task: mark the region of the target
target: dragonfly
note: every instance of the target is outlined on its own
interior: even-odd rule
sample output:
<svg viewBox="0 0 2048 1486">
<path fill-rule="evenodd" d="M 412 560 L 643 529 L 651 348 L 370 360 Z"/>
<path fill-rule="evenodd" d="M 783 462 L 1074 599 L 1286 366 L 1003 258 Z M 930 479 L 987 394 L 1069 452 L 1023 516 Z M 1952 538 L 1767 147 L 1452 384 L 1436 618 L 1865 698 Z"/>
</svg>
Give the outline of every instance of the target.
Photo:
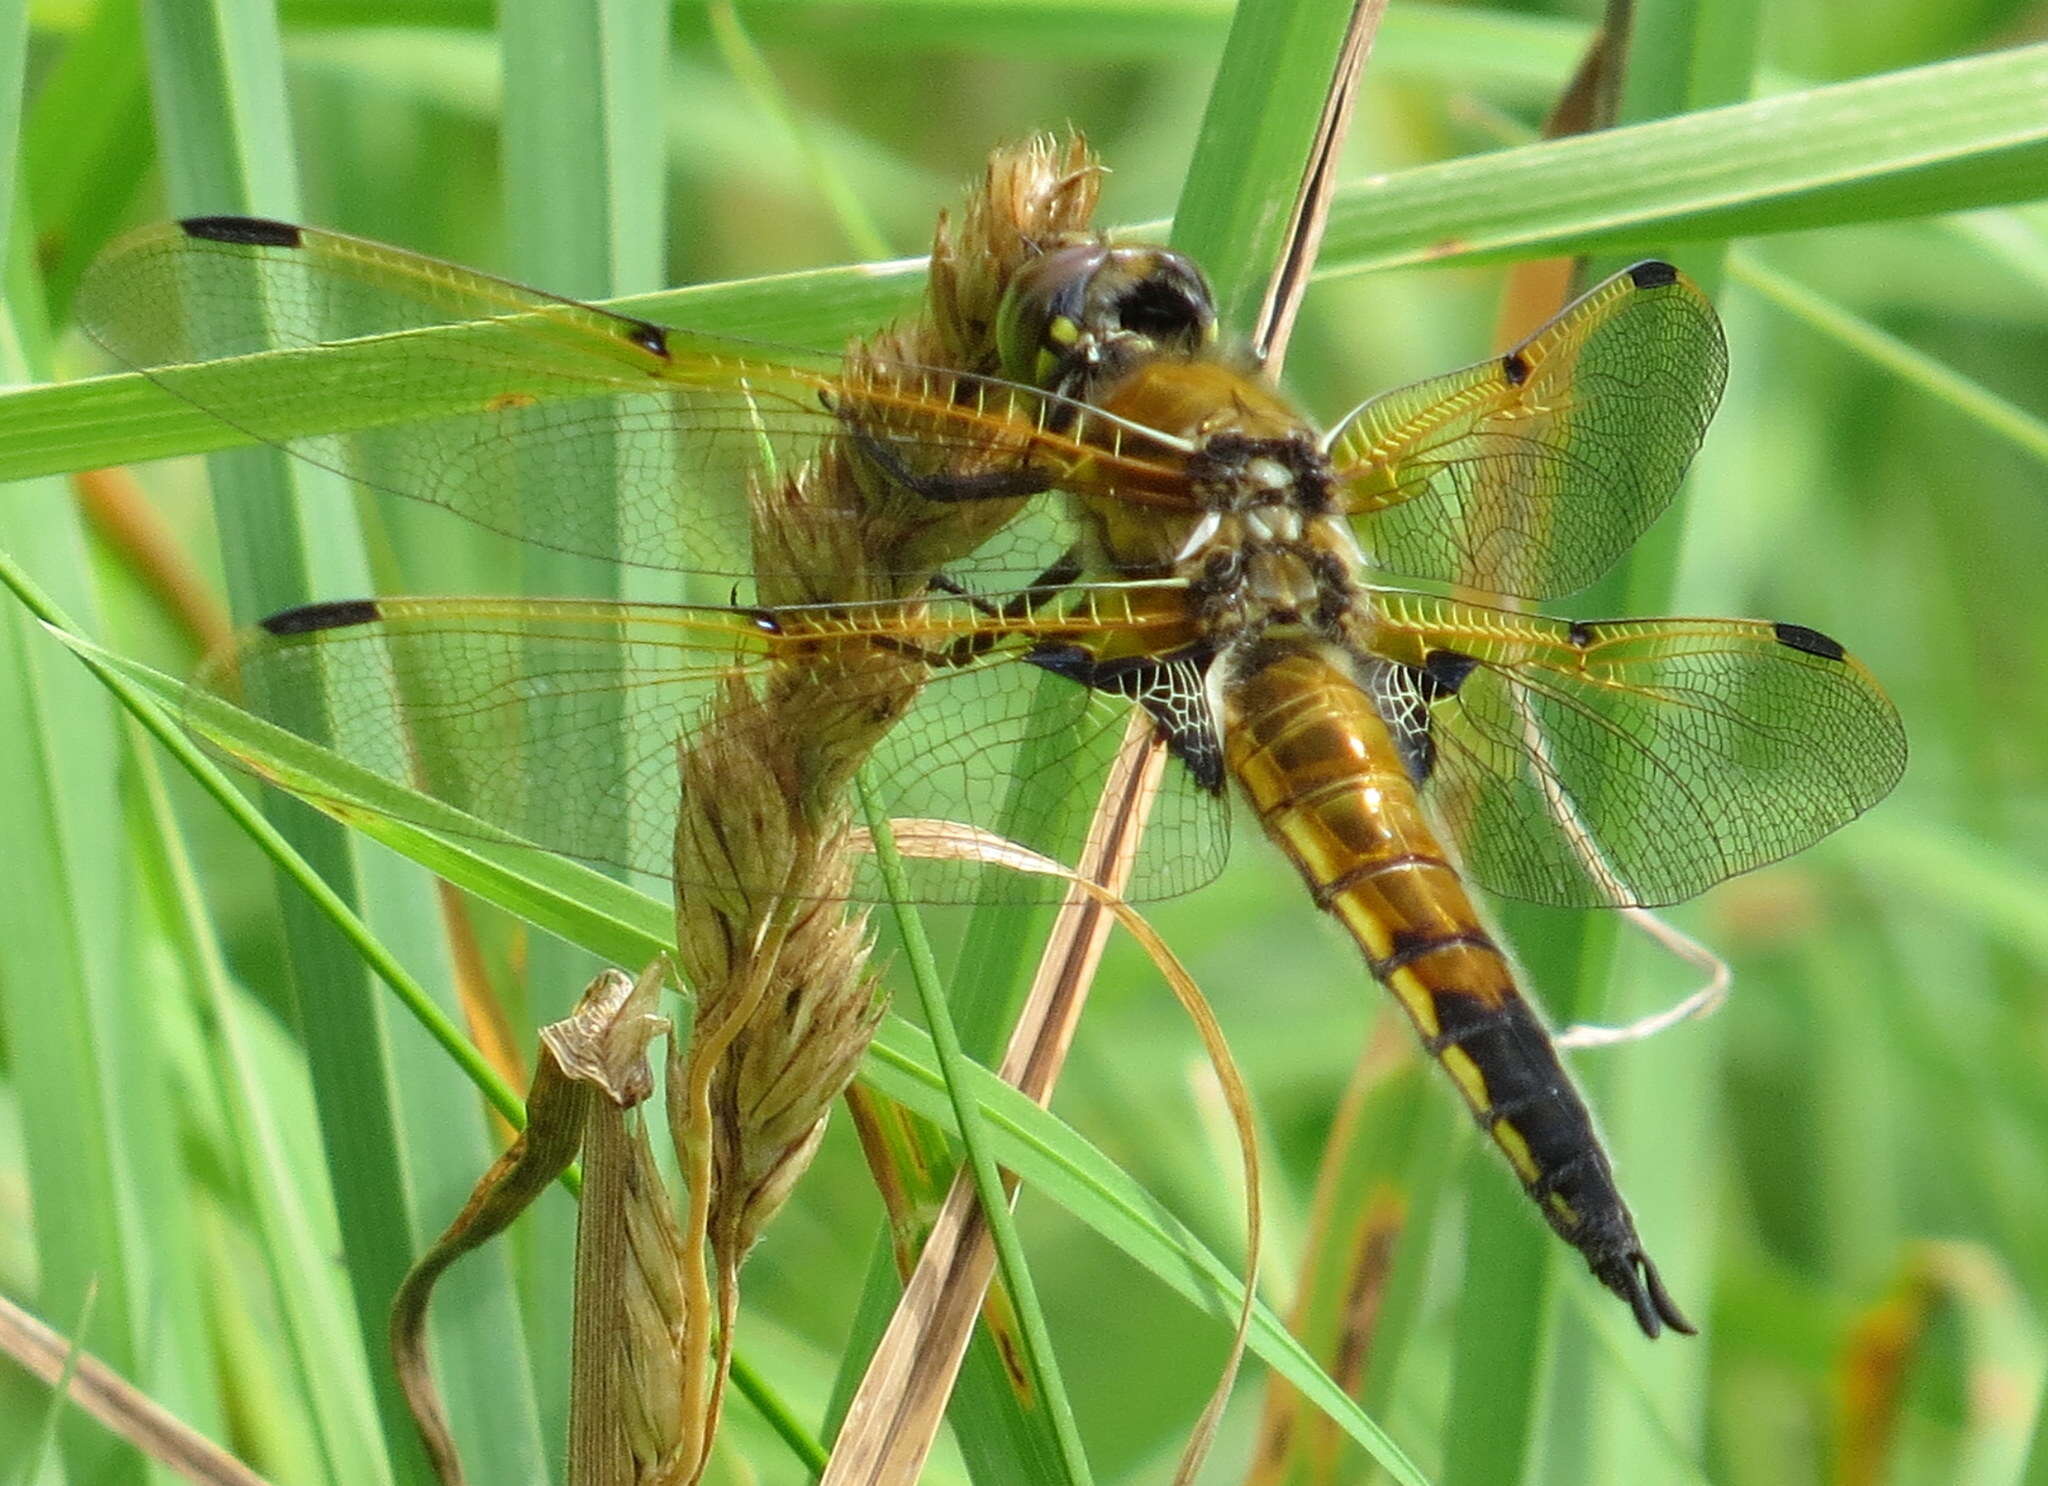
<svg viewBox="0 0 2048 1486">
<path fill-rule="evenodd" d="M 1129 894 L 1139 900 L 1195 890 L 1221 870 L 1234 797 L 1352 939 L 1543 1216 L 1650 1335 L 1692 1329 L 1646 1252 L 1588 1112 L 1471 891 L 1569 907 L 1665 906 L 1804 848 L 1883 798 L 1905 765 L 1900 719 L 1870 673 L 1831 637 L 1796 623 L 1714 618 L 1567 620 L 1534 612 L 1608 570 L 1671 500 L 1708 427 L 1725 381 L 1726 345 L 1710 300 L 1672 265 L 1648 260 L 1605 280 L 1507 352 L 1362 402 L 1322 430 L 1221 342 L 1203 274 L 1179 253 L 1080 233 L 1049 244 L 1014 277 L 995 315 L 996 365 L 964 369 L 774 346 L 639 319 L 337 232 L 218 216 L 145 229 L 109 250 L 79 292 L 84 327 L 115 356 L 249 437 L 515 539 L 668 577 L 660 601 L 356 597 L 274 614 L 210 663 L 193 685 L 412 793 L 483 835 L 708 891 L 775 892 L 716 852 L 678 856 L 676 747 L 713 713 L 806 683 L 822 730 L 859 720 L 863 777 L 891 815 L 967 822 L 1057 854 L 1084 785 L 1139 707 L 1174 756 Z M 823 454 L 850 465 L 870 501 L 775 507 L 765 494 Z M 926 862 L 915 891 L 934 902 L 988 896 L 993 868 Z"/>
</svg>

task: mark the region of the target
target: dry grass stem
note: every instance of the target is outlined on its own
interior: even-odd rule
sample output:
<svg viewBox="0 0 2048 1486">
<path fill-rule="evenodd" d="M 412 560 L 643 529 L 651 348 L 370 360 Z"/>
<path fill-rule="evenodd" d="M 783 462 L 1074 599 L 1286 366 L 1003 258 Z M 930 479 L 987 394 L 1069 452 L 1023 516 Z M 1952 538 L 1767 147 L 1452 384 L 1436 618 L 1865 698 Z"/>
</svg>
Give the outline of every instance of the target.
<svg viewBox="0 0 2048 1486">
<path fill-rule="evenodd" d="M 957 1172 L 906 1281 L 904 1293 L 852 1399 L 823 1484 L 912 1479 L 930 1450 L 997 1264 L 994 1246 L 969 1173 Z M 1070 889 L 1005 1052 L 1000 1075 L 1043 1106 L 1049 1103 L 1113 917 L 1102 903 L 1078 885 Z M 1135 711 L 1091 828 L 1078 873 L 1117 894 L 1126 884 L 1146 815 L 1167 757 L 1148 718 Z"/>
<path fill-rule="evenodd" d="M 200 1486 L 269 1486 L 266 1480 L 158 1404 L 92 1354 L 75 1348 L 65 1337 L 0 1294 L 0 1351 L 48 1387 L 63 1386 L 66 1404 L 76 1407 L 159 1465 Z"/>
</svg>

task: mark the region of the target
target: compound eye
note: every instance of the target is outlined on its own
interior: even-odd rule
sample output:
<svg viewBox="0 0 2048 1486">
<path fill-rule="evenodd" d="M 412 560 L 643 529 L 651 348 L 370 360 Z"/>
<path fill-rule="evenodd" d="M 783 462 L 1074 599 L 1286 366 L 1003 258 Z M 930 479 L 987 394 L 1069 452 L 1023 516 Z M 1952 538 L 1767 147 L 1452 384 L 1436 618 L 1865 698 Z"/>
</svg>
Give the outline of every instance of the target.
<svg viewBox="0 0 2048 1486">
<path fill-rule="evenodd" d="M 1027 263 L 1014 276 L 997 311 L 996 340 L 1004 374 L 1014 380 L 1049 387 L 1060 378 L 1062 368 L 1076 356 L 1085 355 L 1090 329 L 1087 318 L 1089 287 L 1111 250 L 1099 242 L 1089 241 L 1058 248 Z"/>
<path fill-rule="evenodd" d="M 1215 340 L 1216 322 L 1212 296 L 1200 271 L 1184 256 L 1156 246 L 1112 248 L 1092 239 L 1058 248 L 1026 264 L 1012 280 L 997 315 L 997 343 L 1006 376 L 1083 399 L 1149 357 L 1193 355 Z"/>
<path fill-rule="evenodd" d="M 1116 265 L 1123 272 L 1110 315 L 1124 336 L 1141 341 L 1155 351 L 1187 353 L 1201 349 L 1215 340 L 1216 318 L 1211 292 L 1198 268 L 1183 255 L 1158 249 L 1126 250 L 1136 260 Z"/>
</svg>

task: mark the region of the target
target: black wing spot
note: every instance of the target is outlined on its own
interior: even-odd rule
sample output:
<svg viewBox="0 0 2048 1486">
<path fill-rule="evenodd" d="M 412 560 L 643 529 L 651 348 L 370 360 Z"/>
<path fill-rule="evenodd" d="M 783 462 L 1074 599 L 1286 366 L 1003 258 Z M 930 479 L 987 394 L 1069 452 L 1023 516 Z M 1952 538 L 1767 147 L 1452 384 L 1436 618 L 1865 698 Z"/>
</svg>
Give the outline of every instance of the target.
<svg viewBox="0 0 2048 1486">
<path fill-rule="evenodd" d="M 1422 673 L 1429 684 L 1428 698 L 1432 701 L 1456 695 L 1459 689 L 1479 663 L 1476 657 L 1447 648 L 1428 651 L 1424 658 Z"/>
<path fill-rule="evenodd" d="M 284 610 L 260 620 L 260 627 L 272 635 L 287 636 L 360 625 L 376 621 L 381 617 L 376 600 L 360 599 L 307 604 Z"/>
<path fill-rule="evenodd" d="M 1511 386 L 1520 386 L 1525 382 L 1531 369 L 1528 360 L 1522 353 L 1512 351 L 1502 356 L 1500 364 L 1503 375 Z"/>
<path fill-rule="evenodd" d="M 197 216 L 181 219 L 178 224 L 188 236 L 202 240 L 233 244 L 287 248 L 302 247 L 302 230 L 294 225 L 270 219 L 236 216 Z"/>
<path fill-rule="evenodd" d="M 627 338 L 636 346 L 664 359 L 670 356 L 664 327 L 648 321 L 633 320 L 628 322 Z"/>
<path fill-rule="evenodd" d="M 1582 622 L 1574 622 L 1567 629 L 1567 639 L 1574 648 L 1584 649 L 1592 644 L 1595 634 L 1595 626 Z"/>
<path fill-rule="evenodd" d="M 1645 289 L 1663 287 L 1676 283 L 1679 271 L 1670 263 L 1659 260 L 1646 260 L 1631 267 L 1628 271 L 1631 282 L 1636 288 Z"/>
<path fill-rule="evenodd" d="M 1778 642 L 1798 651 L 1831 661 L 1842 661 L 1846 655 L 1845 647 L 1830 637 L 1809 627 L 1786 623 L 1778 623 L 1773 626 L 1774 635 Z"/>
</svg>

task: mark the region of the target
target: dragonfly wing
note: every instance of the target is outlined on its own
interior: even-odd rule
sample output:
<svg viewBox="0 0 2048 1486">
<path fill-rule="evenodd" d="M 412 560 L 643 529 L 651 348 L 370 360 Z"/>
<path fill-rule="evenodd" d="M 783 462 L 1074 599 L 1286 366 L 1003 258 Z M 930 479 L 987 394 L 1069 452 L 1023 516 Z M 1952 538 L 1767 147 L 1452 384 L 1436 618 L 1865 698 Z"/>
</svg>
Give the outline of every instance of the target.
<svg viewBox="0 0 2048 1486">
<path fill-rule="evenodd" d="M 372 487 L 443 506 L 484 527 L 543 546 L 640 566 L 749 578 L 778 576 L 789 542 L 764 552 L 754 543 L 753 492 L 851 432 L 904 473 L 968 477 L 1005 495 L 1051 484 L 1084 463 L 1098 485 L 1116 480 L 1116 459 L 1055 430 L 1051 395 L 962 373 L 868 361 L 849 374 L 839 354 L 778 347 L 657 325 L 352 236 L 240 217 L 154 226 L 127 237 L 92 266 L 77 296 L 81 324 L 116 357 L 235 428 Z M 931 542 L 903 545 L 904 572 L 916 578 L 964 554 Z M 976 571 L 1036 574 L 1049 555 L 1035 548 L 986 555 Z M 814 506 L 803 519 L 845 526 L 869 513 Z M 890 556 L 875 552 L 865 566 L 879 572 Z M 935 501 L 927 523 L 952 519 Z M 973 526 L 975 542 L 995 523 Z"/>
<path fill-rule="evenodd" d="M 1415 595 L 1387 594 L 1380 601 L 1385 649 L 1398 660 L 1385 704 L 1410 730 L 1427 729 L 1425 793 L 1475 881 L 1507 897 L 1563 906 L 1657 906 L 1683 900 L 1726 878 L 1795 853 L 1855 817 L 1889 792 L 1903 771 L 1907 745 L 1895 709 L 1865 669 L 1829 638 L 1802 627 L 1758 621 L 1671 619 L 1574 624 Z"/>
<path fill-rule="evenodd" d="M 327 803 L 373 808 L 431 827 L 550 851 L 659 878 L 677 877 L 678 752 L 715 736 L 767 756 L 801 808 L 823 807 L 864 757 L 869 781 L 892 816 L 966 821 L 1067 861 L 1130 705 L 1022 662 L 1015 624 L 990 615 L 988 601 L 939 596 L 896 605 L 844 606 L 833 614 L 572 601 L 395 599 L 319 605 L 278 616 L 202 671 L 187 707 L 187 724 L 244 769 L 275 778 L 275 751 L 246 728 L 246 716 L 316 745 L 347 765 L 309 783 L 302 767 L 289 785 Z M 1219 802 L 1175 776 L 1161 805 L 1140 892 L 1182 892 L 1218 872 L 1228 837 Z M 1058 898 L 1060 884 L 956 863 L 911 863 L 917 896 L 930 901 Z M 683 886 L 734 886 L 734 868 L 700 861 L 682 868 Z M 973 664 L 934 665 L 922 657 L 971 636 L 989 651 Z M 776 892 L 776 882 L 741 882 L 751 892 Z M 880 896 L 870 881 L 856 895 Z"/>
<path fill-rule="evenodd" d="M 1603 573 L 1669 503 L 1711 420 L 1725 382 L 1726 346 L 1712 305 L 1692 282 L 1665 263 L 1641 262 L 1596 287 L 1515 348 L 1488 361 L 1376 397 L 1341 420 L 1328 439 L 1343 506 L 1352 513 L 1370 561 L 1393 574 L 1461 585 L 1472 591 L 1533 599 L 1575 592 Z"/>
</svg>

